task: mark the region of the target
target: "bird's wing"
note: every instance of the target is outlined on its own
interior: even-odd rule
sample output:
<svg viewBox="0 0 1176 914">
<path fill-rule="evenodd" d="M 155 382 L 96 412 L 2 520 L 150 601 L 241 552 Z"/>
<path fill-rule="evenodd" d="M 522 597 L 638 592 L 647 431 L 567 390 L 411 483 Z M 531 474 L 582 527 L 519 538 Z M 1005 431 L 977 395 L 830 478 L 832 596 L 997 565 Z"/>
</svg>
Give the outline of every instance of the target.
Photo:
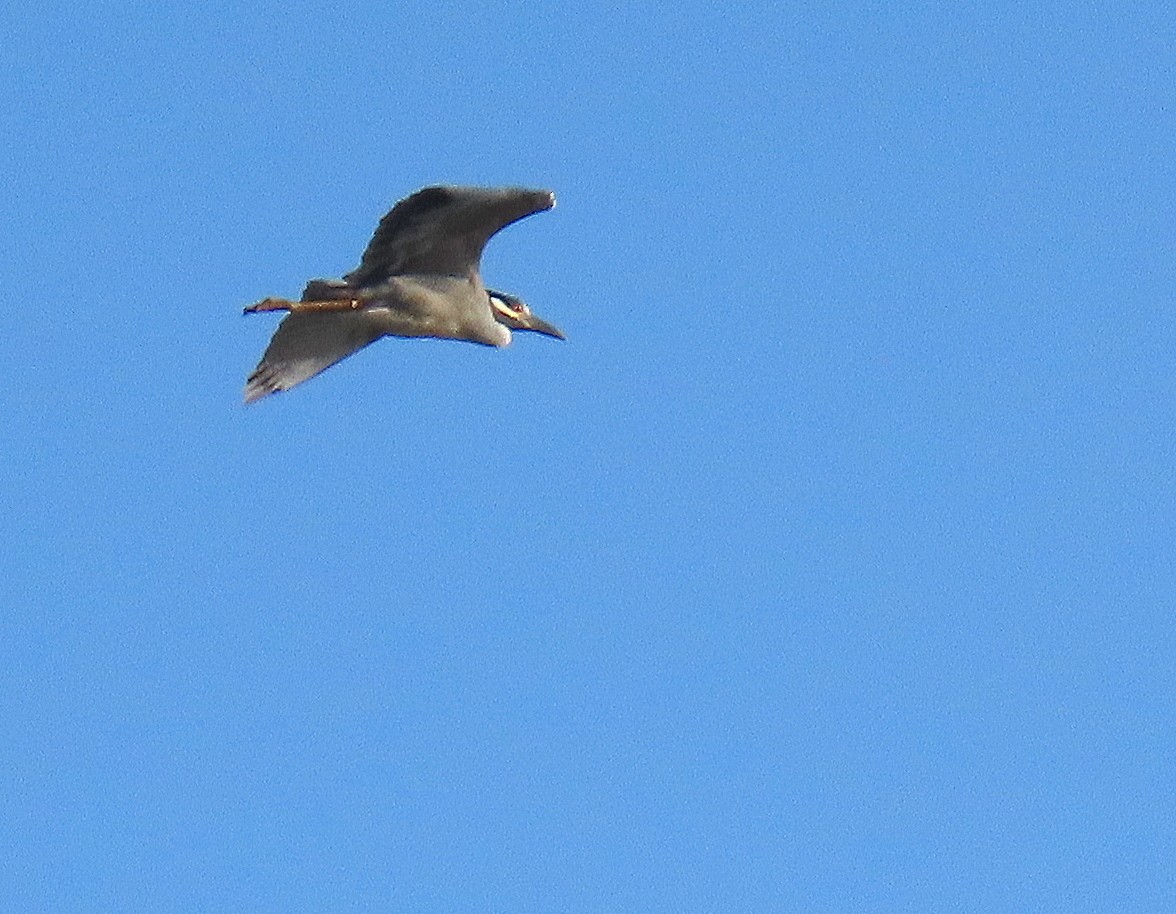
<svg viewBox="0 0 1176 914">
<path fill-rule="evenodd" d="M 364 311 L 330 313 L 293 313 L 286 316 L 278 327 L 258 366 L 249 377 L 244 392 L 244 402 L 250 403 L 270 394 L 290 388 L 316 375 L 337 362 L 358 351 L 383 335 Z"/>
<path fill-rule="evenodd" d="M 465 277 L 477 272 L 483 248 L 490 237 L 506 226 L 533 213 L 552 208 L 556 202 L 551 191 L 516 188 L 490 188 L 447 186 L 433 186 L 420 190 L 401 201 L 382 219 L 356 270 L 344 277 L 350 285 L 360 287 L 381 283 L 391 276 L 407 274 L 439 274 Z"/>
</svg>

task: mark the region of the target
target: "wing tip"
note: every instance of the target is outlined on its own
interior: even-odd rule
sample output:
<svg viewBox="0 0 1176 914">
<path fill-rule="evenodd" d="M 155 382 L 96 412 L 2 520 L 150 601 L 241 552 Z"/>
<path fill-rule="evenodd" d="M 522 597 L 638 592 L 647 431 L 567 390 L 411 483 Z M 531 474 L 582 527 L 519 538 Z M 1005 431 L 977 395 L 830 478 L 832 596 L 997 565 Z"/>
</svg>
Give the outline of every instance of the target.
<svg viewBox="0 0 1176 914">
<path fill-rule="evenodd" d="M 248 378 L 243 393 L 243 401 L 245 405 L 252 404 L 265 397 L 285 389 L 271 366 L 263 361 Z"/>
</svg>

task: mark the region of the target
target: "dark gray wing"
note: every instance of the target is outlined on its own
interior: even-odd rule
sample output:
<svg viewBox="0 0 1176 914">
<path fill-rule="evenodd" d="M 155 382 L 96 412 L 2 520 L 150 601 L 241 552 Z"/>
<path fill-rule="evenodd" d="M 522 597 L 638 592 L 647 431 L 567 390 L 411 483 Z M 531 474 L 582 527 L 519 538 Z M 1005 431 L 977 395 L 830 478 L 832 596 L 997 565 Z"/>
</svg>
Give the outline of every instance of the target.
<svg viewBox="0 0 1176 914">
<path fill-rule="evenodd" d="M 288 389 L 314 376 L 379 338 L 382 334 L 369 315 L 361 310 L 354 312 L 288 314 L 281 322 L 255 371 L 249 376 L 244 392 L 245 403 L 251 403 L 269 394 Z"/>
<path fill-rule="evenodd" d="M 407 274 L 438 274 L 464 277 L 477 272 L 485 243 L 500 229 L 533 213 L 552 208 L 556 201 L 551 191 L 516 188 L 490 188 L 447 186 L 433 186 L 420 190 L 401 201 L 382 219 L 356 270 L 346 276 L 345 280 L 354 287 L 374 286 L 391 276 Z"/>
</svg>

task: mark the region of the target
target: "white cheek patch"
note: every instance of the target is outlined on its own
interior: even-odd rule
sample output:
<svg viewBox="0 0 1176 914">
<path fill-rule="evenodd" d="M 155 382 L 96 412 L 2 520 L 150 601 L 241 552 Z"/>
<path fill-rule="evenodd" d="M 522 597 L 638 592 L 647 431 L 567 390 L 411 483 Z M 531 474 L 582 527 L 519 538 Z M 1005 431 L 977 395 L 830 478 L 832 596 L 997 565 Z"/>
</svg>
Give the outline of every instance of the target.
<svg viewBox="0 0 1176 914">
<path fill-rule="evenodd" d="M 504 300 L 492 296 L 490 300 L 493 307 L 501 314 L 513 320 L 521 322 L 528 312 L 525 308 L 517 309 L 511 308 Z"/>
</svg>

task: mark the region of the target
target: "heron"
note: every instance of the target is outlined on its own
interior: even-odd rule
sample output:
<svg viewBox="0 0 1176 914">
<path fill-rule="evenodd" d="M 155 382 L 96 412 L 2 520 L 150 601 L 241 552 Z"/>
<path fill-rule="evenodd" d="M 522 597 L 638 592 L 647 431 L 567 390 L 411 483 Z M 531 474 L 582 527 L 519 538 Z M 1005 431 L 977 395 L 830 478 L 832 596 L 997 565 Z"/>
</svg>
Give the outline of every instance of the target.
<svg viewBox="0 0 1176 914">
<path fill-rule="evenodd" d="M 480 271 L 481 255 L 488 240 L 506 226 L 556 205 L 553 192 L 515 187 L 492 188 L 438 185 L 424 188 L 399 201 L 381 220 L 357 268 L 340 279 L 313 279 L 308 282 L 299 301 L 271 297 L 245 308 L 245 313 L 288 311 L 243 390 L 246 403 L 292 388 L 384 336 L 423 337 L 462 340 L 497 347 L 509 345 L 513 331 L 531 331 L 564 340 L 561 330 L 535 315 L 520 297 L 485 288 Z"/>
</svg>

